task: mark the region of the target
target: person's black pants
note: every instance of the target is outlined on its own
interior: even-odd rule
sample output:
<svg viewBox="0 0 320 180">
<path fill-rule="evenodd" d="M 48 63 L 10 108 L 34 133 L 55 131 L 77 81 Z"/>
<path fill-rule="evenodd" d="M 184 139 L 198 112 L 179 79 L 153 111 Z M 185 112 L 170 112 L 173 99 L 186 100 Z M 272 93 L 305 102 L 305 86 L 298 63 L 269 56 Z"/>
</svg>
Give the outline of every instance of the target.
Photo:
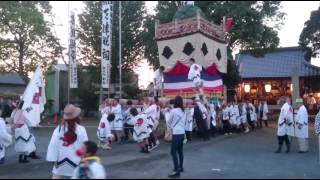
<svg viewBox="0 0 320 180">
<path fill-rule="evenodd" d="M 130 133 L 132 137 L 133 135 L 133 130 L 134 132 L 133 127 L 135 126 L 131 125 L 130 125 L 126 123 L 124 123 L 124 128 L 125 138 L 123 139 L 128 140 L 129 140 L 129 133 Z"/>
<path fill-rule="evenodd" d="M 183 152 L 183 148 L 184 134 L 176 135 L 173 134 L 172 137 L 171 149 L 171 153 L 173 160 L 174 167 L 174 171 L 178 172 L 180 171 L 178 170 L 183 168 L 183 158 L 184 160 Z"/>
<path fill-rule="evenodd" d="M 231 133 L 231 125 L 229 121 L 230 120 L 224 120 L 222 121 L 223 125 L 223 129 L 224 133 Z"/>
<path fill-rule="evenodd" d="M 262 123 L 263 124 L 262 120 L 263 121 L 261 117 L 258 122 L 259 122 L 259 128 L 262 128 L 263 127 Z"/>
<path fill-rule="evenodd" d="M 250 114 L 247 114 L 247 121 L 251 128 L 254 129 L 255 127 L 254 123 L 251 119 L 251 118 Z"/>
<path fill-rule="evenodd" d="M 290 141 L 288 135 L 283 135 L 285 136 L 278 136 L 278 142 L 280 151 L 284 142 L 285 142 L 287 147 L 287 150 L 290 150 Z"/>
<path fill-rule="evenodd" d="M 191 137 L 192 131 L 185 131 L 186 135 L 187 141 L 191 141 Z"/>
<path fill-rule="evenodd" d="M 251 119 L 247 121 L 249 122 L 248 123 L 252 129 L 255 129 L 255 125 L 253 121 Z"/>
<path fill-rule="evenodd" d="M 265 125 L 265 127 L 269 127 L 268 124 L 268 120 L 263 120 L 263 121 Z"/>
<path fill-rule="evenodd" d="M 206 124 L 205 120 L 200 120 L 196 121 L 197 123 L 198 128 L 198 132 L 201 138 L 203 138 L 203 140 L 209 140 L 210 137 L 209 136 L 208 128 Z"/>
<path fill-rule="evenodd" d="M 217 128 L 216 127 L 211 124 L 213 123 L 210 123 L 210 131 L 212 136 L 215 136 L 217 132 Z"/>
<path fill-rule="evenodd" d="M 149 142 L 149 146 L 155 146 L 156 144 L 156 140 L 154 132 L 151 132 L 149 138 L 148 137 Z"/>
<path fill-rule="evenodd" d="M 266 128 L 267 126 L 268 128 L 268 121 L 267 120 L 263 120 L 261 117 L 259 120 L 259 127 L 262 128 L 263 126 L 263 122 Z"/>
</svg>

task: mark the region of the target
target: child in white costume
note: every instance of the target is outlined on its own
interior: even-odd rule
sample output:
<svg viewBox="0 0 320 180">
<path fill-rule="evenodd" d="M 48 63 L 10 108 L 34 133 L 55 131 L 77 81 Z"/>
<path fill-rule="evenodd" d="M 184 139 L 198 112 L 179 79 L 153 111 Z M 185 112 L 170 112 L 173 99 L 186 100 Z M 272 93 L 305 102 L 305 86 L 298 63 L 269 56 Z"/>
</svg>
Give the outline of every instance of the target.
<svg viewBox="0 0 320 180">
<path fill-rule="evenodd" d="M 109 100 L 106 99 L 103 103 L 99 108 L 99 110 L 101 114 L 101 115 L 106 114 L 108 115 L 110 113 L 111 109 L 110 105 Z"/>
<path fill-rule="evenodd" d="M 111 149 L 111 142 L 113 141 L 114 137 L 112 133 L 111 132 L 111 126 L 112 120 L 111 122 L 107 119 L 110 119 L 110 116 L 113 115 L 113 119 L 114 121 L 114 116 L 113 114 L 109 114 L 109 115 L 104 114 L 101 119 L 99 125 L 97 133 L 97 136 L 99 140 L 99 146 L 97 147 L 100 147 L 104 149 Z"/>
<path fill-rule="evenodd" d="M 135 108 L 131 108 L 130 111 L 131 117 L 132 115 L 132 120 L 134 123 L 134 130 L 133 137 L 136 142 L 138 142 L 139 145 L 142 153 L 149 153 L 149 143 L 148 139 L 152 130 L 149 126 L 148 121 L 145 115 L 144 114 L 140 114 L 139 116 L 137 109 Z"/>
<path fill-rule="evenodd" d="M 6 126 L 5 121 L 2 117 L 1 119 L 2 112 L 0 109 L 0 164 L 3 164 L 5 159 L 5 148 L 9 146 L 12 142 L 12 137 L 10 133 L 8 131 Z"/>
<path fill-rule="evenodd" d="M 199 65 L 194 62 L 196 61 L 192 58 L 191 57 L 190 62 L 191 64 L 190 69 L 188 73 L 188 80 L 189 80 L 193 81 L 193 85 L 195 88 L 196 89 L 196 93 L 200 95 L 200 96 L 204 95 L 203 89 L 203 82 L 201 78 L 201 76 L 202 66 Z"/>
<path fill-rule="evenodd" d="M 79 165 L 74 171 L 72 178 L 73 179 L 105 179 L 106 177 L 106 173 L 104 168 L 102 164 L 101 163 L 100 158 L 96 156 L 96 154 L 98 150 L 97 144 L 91 141 L 85 141 L 81 148 L 76 151 L 77 156 L 81 157 L 81 161 Z"/>
<path fill-rule="evenodd" d="M 65 123 L 54 130 L 53 134 L 48 147 L 46 160 L 53 163 L 53 169 L 52 171 L 53 175 L 53 179 L 63 179 L 72 177 L 74 169 L 79 165 L 81 158 L 75 154 L 76 150 L 80 148 L 84 142 L 88 140 L 87 133 L 84 127 L 80 125 L 80 117 L 81 109 L 72 105 L 67 105 L 64 110 L 64 117 Z"/>
</svg>

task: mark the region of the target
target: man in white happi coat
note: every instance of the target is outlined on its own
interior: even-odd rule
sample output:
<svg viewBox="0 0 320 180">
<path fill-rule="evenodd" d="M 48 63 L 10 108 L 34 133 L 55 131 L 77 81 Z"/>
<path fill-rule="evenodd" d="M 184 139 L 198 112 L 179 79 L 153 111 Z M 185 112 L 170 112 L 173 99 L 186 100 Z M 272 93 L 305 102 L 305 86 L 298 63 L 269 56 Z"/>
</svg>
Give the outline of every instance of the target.
<svg viewBox="0 0 320 180">
<path fill-rule="evenodd" d="M 146 108 L 143 112 L 143 114 L 145 114 L 147 118 L 148 123 L 151 129 L 152 129 L 152 133 L 151 133 L 149 138 L 150 144 L 150 148 L 151 150 L 159 146 L 160 143 L 157 137 L 156 131 L 159 124 L 160 114 L 160 112 L 159 99 L 156 97 L 155 96 L 153 101 L 148 100 L 149 104 L 151 101 L 151 105 L 146 107 Z"/>
<path fill-rule="evenodd" d="M 123 123 L 122 108 L 120 104 L 120 100 L 117 98 L 113 100 L 113 103 L 111 109 L 111 113 L 115 115 L 115 118 L 112 124 L 111 128 L 115 136 L 115 141 L 120 141 L 122 137 Z"/>
<path fill-rule="evenodd" d="M 296 99 L 296 103 L 299 107 L 295 120 L 295 135 L 298 139 L 299 145 L 299 153 L 304 153 L 308 151 L 308 129 L 308 113 L 306 107 L 305 107 L 302 99 L 300 98 L 298 99 Z"/>
<path fill-rule="evenodd" d="M 256 120 L 256 114 L 254 105 L 248 100 L 247 101 L 244 106 L 245 106 L 246 116 L 247 122 L 251 127 L 253 129 L 255 128 Z"/>
<path fill-rule="evenodd" d="M 232 126 L 233 126 L 237 129 L 239 129 L 240 125 L 240 115 L 239 108 L 238 103 L 237 105 L 234 101 L 231 106 L 231 114 L 232 114 L 230 119 L 231 121 Z"/>
<path fill-rule="evenodd" d="M 264 122 L 265 126 L 268 127 L 268 123 L 267 119 L 268 119 L 267 115 L 269 111 L 268 108 L 267 102 L 264 100 L 262 101 L 260 101 L 258 111 L 259 125 L 261 129 L 262 127 L 262 122 Z"/>
<path fill-rule="evenodd" d="M 244 103 L 240 102 L 239 101 L 239 106 L 240 120 L 240 124 L 245 133 L 248 133 L 250 131 L 249 126 L 247 120 L 246 107 Z"/>
<path fill-rule="evenodd" d="M 278 141 L 278 148 L 276 152 L 274 153 L 281 153 L 283 143 L 286 142 L 287 150 L 286 152 L 289 153 L 290 151 L 290 141 L 288 136 L 294 136 L 294 131 L 293 124 L 294 126 L 293 117 L 293 110 L 290 104 L 289 103 L 289 98 L 284 97 L 280 97 L 280 99 L 281 111 L 278 120 L 278 127 L 277 131 Z"/>
<path fill-rule="evenodd" d="M 199 65 L 194 62 L 196 61 L 192 58 L 191 57 L 190 62 L 191 64 L 190 69 L 188 73 L 188 80 L 191 80 L 193 83 L 193 87 L 195 88 L 197 95 L 198 93 L 201 97 L 202 96 L 204 95 L 203 86 L 203 82 L 201 78 L 201 76 L 202 66 Z"/>
<path fill-rule="evenodd" d="M 157 97 L 162 96 L 162 87 L 163 73 L 165 69 L 164 66 L 160 66 L 159 69 L 156 70 L 154 74 L 154 96 Z"/>
</svg>

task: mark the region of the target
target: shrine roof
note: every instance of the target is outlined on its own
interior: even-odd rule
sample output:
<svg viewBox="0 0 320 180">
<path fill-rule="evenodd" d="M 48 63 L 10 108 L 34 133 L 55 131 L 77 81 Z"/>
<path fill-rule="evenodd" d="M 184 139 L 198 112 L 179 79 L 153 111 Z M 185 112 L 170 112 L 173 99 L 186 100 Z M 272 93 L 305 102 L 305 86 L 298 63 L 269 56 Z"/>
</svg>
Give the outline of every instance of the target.
<svg viewBox="0 0 320 180">
<path fill-rule="evenodd" d="M 295 70 L 298 73 L 300 77 L 320 76 L 320 67 L 315 66 L 310 63 L 306 61 L 304 57 L 305 53 L 304 49 L 300 47 L 287 47 L 283 48 L 278 48 L 266 54 L 262 57 L 255 57 L 251 55 L 247 52 L 242 52 L 236 56 L 236 61 L 240 75 L 243 79 L 250 78 L 250 79 L 255 78 L 290 78 Z"/>
</svg>

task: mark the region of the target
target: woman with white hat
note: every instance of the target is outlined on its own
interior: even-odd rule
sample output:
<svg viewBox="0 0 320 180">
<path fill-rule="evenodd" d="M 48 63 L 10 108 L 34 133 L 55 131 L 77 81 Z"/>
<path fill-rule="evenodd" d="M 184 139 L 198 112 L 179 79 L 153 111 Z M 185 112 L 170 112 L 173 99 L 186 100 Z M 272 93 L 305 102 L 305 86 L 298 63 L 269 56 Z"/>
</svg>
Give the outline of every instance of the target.
<svg viewBox="0 0 320 180">
<path fill-rule="evenodd" d="M 64 112 L 64 124 L 56 128 L 53 133 L 50 143 L 48 147 L 47 156 L 47 161 L 52 162 L 53 164 L 53 169 L 52 171 L 53 175 L 52 179 L 59 179 L 70 178 L 74 170 L 80 162 L 81 158 L 75 154 L 76 150 L 80 148 L 84 142 L 88 140 L 87 133 L 84 127 L 80 125 L 80 117 L 81 109 L 71 104 L 65 107 Z"/>
</svg>

